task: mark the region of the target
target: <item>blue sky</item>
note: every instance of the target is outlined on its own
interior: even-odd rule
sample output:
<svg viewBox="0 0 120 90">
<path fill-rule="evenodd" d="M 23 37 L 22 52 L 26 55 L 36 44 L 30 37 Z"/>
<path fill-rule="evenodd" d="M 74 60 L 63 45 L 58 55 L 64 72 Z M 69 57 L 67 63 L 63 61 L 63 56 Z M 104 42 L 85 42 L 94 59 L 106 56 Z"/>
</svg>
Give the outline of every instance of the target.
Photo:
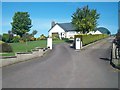
<svg viewBox="0 0 120 90">
<path fill-rule="evenodd" d="M 38 32 L 36 36 L 37 37 L 41 35 L 42 34 L 48 35 L 48 30 L 49 30 L 51 26 L 51 22 L 54 21 L 58 23 L 72 22 L 71 21 L 71 17 L 74 12 L 75 12 L 78 7 L 80 8 L 86 5 L 88 5 L 90 9 L 97 9 L 97 12 L 100 13 L 100 19 L 98 21 L 98 27 L 101 26 L 108 28 L 111 32 L 112 33 L 116 33 L 118 29 L 118 3 L 116 2 L 2 2 L 2 32 L 0 32 L 1 33 L 7 33 L 9 29 L 10 30 L 11 30 L 11 26 L 10 22 L 12 22 L 12 18 L 15 12 L 19 11 L 28 12 L 29 12 L 30 16 L 31 20 L 32 18 L 32 22 L 33 28 L 32 26 L 31 31 L 33 30 L 37 30 Z"/>
</svg>

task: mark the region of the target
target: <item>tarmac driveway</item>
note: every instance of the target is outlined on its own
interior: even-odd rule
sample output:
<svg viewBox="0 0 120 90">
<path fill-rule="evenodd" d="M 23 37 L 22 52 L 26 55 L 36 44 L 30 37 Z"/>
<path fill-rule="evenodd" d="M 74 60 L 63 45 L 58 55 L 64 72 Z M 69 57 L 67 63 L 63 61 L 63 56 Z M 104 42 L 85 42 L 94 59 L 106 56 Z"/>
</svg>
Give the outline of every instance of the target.
<svg viewBox="0 0 120 90">
<path fill-rule="evenodd" d="M 2 70 L 3 80 L 2 78 L 3 84 L 3 88 L 118 88 L 118 74 L 117 70 L 113 69 L 110 65 L 108 60 L 106 59 L 109 59 L 110 55 L 111 38 L 103 40 L 102 41 L 88 47 L 80 51 L 77 51 L 69 47 L 69 45 L 65 43 L 63 44 L 55 45 L 54 49 L 49 53 L 40 58 L 37 58 L 33 60 L 25 62 L 23 62 L 9 66 L 3 68 Z"/>
</svg>

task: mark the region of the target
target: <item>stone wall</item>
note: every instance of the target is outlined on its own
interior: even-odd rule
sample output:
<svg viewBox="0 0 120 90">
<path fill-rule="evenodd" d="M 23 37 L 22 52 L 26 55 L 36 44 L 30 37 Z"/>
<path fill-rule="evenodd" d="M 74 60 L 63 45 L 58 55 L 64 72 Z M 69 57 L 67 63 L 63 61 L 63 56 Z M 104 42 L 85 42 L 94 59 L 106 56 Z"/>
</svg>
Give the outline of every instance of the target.
<svg viewBox="0 0 120 90">
<path fill-rule="evenodd" d="M 6 66 L 12 64 L 19 62 L 20 62 L 33 59 L 34 58 L 42 56 L 48 49 L 44 49 L 46 48 L 42 49 L 38 49 L 34 50 L 30 53 L 16 53 L 16 56 L 15 54 L 16 57 L 11 57 L 13 58 L 7 57 L 9 58 L 4 58 L 0 59 L 1 63 L 0 61 L 0 67 Z"/>
</svg>

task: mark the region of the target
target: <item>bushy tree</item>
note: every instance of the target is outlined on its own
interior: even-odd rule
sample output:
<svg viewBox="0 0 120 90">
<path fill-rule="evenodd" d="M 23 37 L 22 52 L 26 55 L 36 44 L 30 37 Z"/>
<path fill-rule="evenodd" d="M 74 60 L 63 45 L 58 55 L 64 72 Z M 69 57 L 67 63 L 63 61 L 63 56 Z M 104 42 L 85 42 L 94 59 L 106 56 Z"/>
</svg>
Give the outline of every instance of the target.
<svg viewBox="0 0 120 90">
<path fill-rule="evenodd" d="M 39 40 L 45 40 L 47 37 L 43 34 L 42 33 L 38 39 Z"/>
<path fill-rule="evenodd" d="M 31 23 L 30 14 L 29 16 L 28 12 L 16 12 L 13 17 L 13 22 L 11 23 L 12 27 L 12 32 L 15 34 L 20 35 L 21 38 L 25 33 L 29 32 L 31 27 L 32 27 Z"/>
<path fill-rule="evenodd" d="M 72 15 L 72 23 L 75 27 L 77 32 L 80 32 L 84 34 L 89 32 L 90 31 L 94 31 L 97 25 L 97 19 L 99 19 L 100 13 L 99 15 L 95 9 L 91 9 L 91 10 L 87 7 L 89 6 L 86 6 L 82 8 L 77 8 L 76 12 Z"/>
<path fill-rule="evenodd" d="M 37 34 L 37 30 L 33 30 L 33 33 L 32 31 L 31 36 L 33 36 Z"/>
<path fill-rule="evenodd" d="M 9 36 L 8 41 L 10 43 L 12 43 L 13 35 L 12 31 L 9 30 L 8 33 Z"/>
<path fill-rule="evenodd" d="M 2 36 L 2 41 L 6 42 L 7 44 L 9 41 L 9 34 L 4 33 Z"/>
<path fill-rule="evenodd" d="M 24 33 L 26 34 L 23 34 L 22 38 L 25 42 L 29 41 L 29 37 L 30 37 L 29 33 Z"/>
<path fill-rule="evenodd" d="M 20 38 L 20 36 L 14 36 L 12 40 L 12 42 L 17 43 L 15 42 L 19 42 Z"/>
</svg>

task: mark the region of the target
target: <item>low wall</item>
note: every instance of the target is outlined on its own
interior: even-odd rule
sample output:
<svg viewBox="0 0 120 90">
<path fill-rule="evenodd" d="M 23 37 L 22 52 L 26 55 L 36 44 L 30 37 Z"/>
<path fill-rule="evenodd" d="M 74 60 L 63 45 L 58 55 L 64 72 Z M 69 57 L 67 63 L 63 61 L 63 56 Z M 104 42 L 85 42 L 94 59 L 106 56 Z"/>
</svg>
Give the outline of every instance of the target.
<svg viewBox="0 0 120 90">
<path fill-rule="evenodd" d="M 16 53 L 16 57 L 3 59 L 0 60 L 1 62 L 0 63 L 0 67 L 6 66 L 12 64 L 19 62 L 20 62 L 32 59 L 38 57 L 42 56 L 48 49 L 39 49 L 35 50 L 30 53 Z"/>
</svg>

